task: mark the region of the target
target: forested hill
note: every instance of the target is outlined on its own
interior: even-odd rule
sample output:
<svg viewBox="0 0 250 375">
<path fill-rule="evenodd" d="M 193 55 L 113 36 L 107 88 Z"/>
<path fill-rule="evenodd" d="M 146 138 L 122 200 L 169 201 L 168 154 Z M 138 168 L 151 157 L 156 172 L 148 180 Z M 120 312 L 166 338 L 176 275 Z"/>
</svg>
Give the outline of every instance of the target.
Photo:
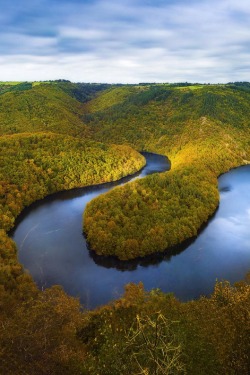
<svg viewBox="0 0 250 375">
<path fill-rule="evenodd" d="M 86 136 L 86 128 L 83 124 L 82 119 L 82 103 L 87 101 L 94 97 L 100 91 L 104 90 L 109 85 L 97 84 L 76 84 L 62 80 L 50 82 L 20 83 L 12 83 L 0 84 L 0 134 L 10 134 L 24 132 L 49 131 L 77 136 Z"/>
<path fill-rule="evenodd" d="M 250 84 L 209 85 L 183 86 L 167 85 L 156 85 L 114 88 L 104 92 L 86 106 L 90 113 L 86 114 L 84 119 L 89 125 L 94 137 L 104 139 L 108 142 L 129 142 L 140 149 L 159 148 L 172 152 L 173 146 L 180 147 L 189 141 L 205 138 L 214 130 L 230 133 L 234 136 L 239 137 L 248 129 L 250 109 L 249 105 L 250 95 Z"/>
</svg>

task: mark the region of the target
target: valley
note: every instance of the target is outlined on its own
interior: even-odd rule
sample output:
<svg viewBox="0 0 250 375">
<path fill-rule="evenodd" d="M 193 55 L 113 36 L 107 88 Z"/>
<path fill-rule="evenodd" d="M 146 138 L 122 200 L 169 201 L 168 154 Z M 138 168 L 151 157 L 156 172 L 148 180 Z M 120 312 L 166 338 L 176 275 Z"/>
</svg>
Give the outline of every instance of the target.
<svg viewBox="0 0 250 375">
<path fill-rule="evenodd" d="M 24 373 L 33 374 L 114 374 L 139 372 L 138 366 L 126 358 L 132 358 L 140 342 L 140 335 L 131 337 L 133 331 L 147 329 L 148 338 L 154 337 L 154 322 L 159 322 L 163 334 L 168 336 L 174 348 L 181 348 L 178 353 L 180 373 L 197 374 L 248 374 L 249 333 L 249 277 L 240 282 L 249 264 L 249 240 L 247 228 L 248 196 L 243 201 L 243 194 L 249 188 L 241 182 L 249 175 L 250 149 L 249 123 L 250 115 L 250 84 L 245 82 L 211 85 L 189 83 L 121 85 L 71 83 L 65 80 L 43 82 L 0 82 L 0 222 L 0 281 L 1 316 L 2 328 L 0 336 L 2 346 L 0 372 L 8 367 L 10 374 Z M 115 269 L 108 261 L 113 256 L 120 268 L 140 261 L 141 274 L 133 280 L 125 278 L 118 291 L 116 300 L 104 299 L 100 302 L 89 303 L 87 297 L 82 307 L 78 300 L 66 294 L 53 278 L 47 289 L 39 290 L 32 277 L 18 260 L 18 250 L 10 235 L 15 225 L 21 221 L 23 211 L 32 204 L 56 193 L 71 195 L 71 189 L 86 187 L 116 181 L 141 170 L 146 162 L 141 152 L 161 154 L 170 160 L 171 170 L 152 174 L 115 188 L 96 197 L 87 204 L 83 219 L 77 223 L 80 233 L 84 232 L 94 260 L 102 259 L 111 279 Z M 203 292 L 201 280 L 208 278 L 209 269 L 221 271 L 222 264 L 237 264 L 240 254 L 244 255 L 239 266 L 231 267 L 226 275 L 237 283 L 232 285 L 227 281 L 215 281 L 217 273 L 213 273 L 214 289 L 211 281 L 207 297 L 199 297 Z M 165 294 L 161 289 L 164 276 L 168 284 L 173 278 L 173 285 L 179 283 L 181 293 L 184 284 L 200 291 L 187 302 L 182 302 L 167 289 Z M 47 222 L 47 233 L 58 230 L 61 218 L 70 224 L 73 207 L 66 207 L 52 226 Z M 92 290 L 94 300 L 99 300 L 95 294 L 102 293 L 105 278 L 99 270 L 90 281 L 93 287 L 99 277 L 97 288 Z M 216 248 L 207 229 L 217 221 L 225 225 L 214 227 L 219 233 L 220 247 Z M 196 247 L 183 249 L 181 256 L 173 256 L 172 249 L 197 238 Z M 45 254 L 60 248 L 60 242 L 42 243 L 37 235 L 37 240 Z M 27 229 L 18 246 L 22 246 L 39 224 L 31 220 L 31 227 Z M 226 219 L 222 211 L 234 202 L 241 212 L 232 211 Z M 158 266 L 163 268 L 157 283 L 147 286 L 147 280 L 157 280 Z M 234 238 L 226 236 L 233 226 L 239 229 Z M 199 233 L 206 233 L 208 246 L 203 245 Z M 157 259 L 150 269 L 147 263 L 148 256 Z M 74 248 L 74 234 L 65 241 Z M 235 179 L 243 190 L 237 197 Z M 140 354 L 142 362 L 146 361 L 146 348 Z M 83 215 L 83 206 L 81 202 L 77 215 Z M 194 278 L 194 284 L 188 284 L 195 274 L 204 276 Z M 233 171 L 244 171 L 236 178 Z M 123 296 L 120 289 L 128 282 Z M 237 238 L 243 234 L 242 247 Z M 93 310 L 88 310 L 102 303 L 106 304 Z M 194 263 L 187 261 L 190 253 Z M 74 280 L 72 268 L 68 275 Z M 142 274 L 151 270 L 144 280 Z M 66 262 L 70 265 L 70 257 L 66 256 Z M 33 251 L 32 242 L 27 251 Z"/>
</svg>

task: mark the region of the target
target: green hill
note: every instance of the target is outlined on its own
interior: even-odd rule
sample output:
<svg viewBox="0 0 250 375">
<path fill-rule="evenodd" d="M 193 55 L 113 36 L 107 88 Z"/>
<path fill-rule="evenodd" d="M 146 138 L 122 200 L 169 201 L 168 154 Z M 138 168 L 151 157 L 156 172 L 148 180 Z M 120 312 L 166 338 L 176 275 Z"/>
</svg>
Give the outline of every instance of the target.
<svg viewBox="0 0 250 375">
<path fill-rule="evenodd" d="M 117 180 L 129 174 L 136 173 L 144 164 L 144 157 L 128 146 L 105 145 L 97 142 L 51 133 L 22 133 L 18 134 L 0 137 L 0 159 L 1 163 L 0 178 L 0 214 L 1 228 L 9 230 L 13 225 L 15 219 L 24 207 L 39 199 L 53 192 Z"/>
<path fill-rule="evenodd" d="M 33 83 L 21 83 L 13 85 L 5 84 L 0 85 L 0 134 L 9 134 L 27 132 L 47 131 L 78 136 L 86 136 L 87 130 L 82 121 L 82 103 L 94 97 L 98 91 L 105 89 L 107 85 L 87 84 L 75 84 L 62 80 L 58 81 L 44 83 L 40 82 Z"/>
</svg>

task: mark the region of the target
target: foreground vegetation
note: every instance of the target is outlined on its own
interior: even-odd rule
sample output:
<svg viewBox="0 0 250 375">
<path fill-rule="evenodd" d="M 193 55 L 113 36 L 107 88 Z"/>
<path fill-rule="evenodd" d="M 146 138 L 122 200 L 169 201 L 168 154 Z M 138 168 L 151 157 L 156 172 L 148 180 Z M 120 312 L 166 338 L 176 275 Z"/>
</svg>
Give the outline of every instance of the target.
<svg viewBox="0 0 250 375">
<path fill-rule="evenodd" d="M 14 224 L 15 219 L 25 206 L 55 191 L 114 180 L 140 169 L 144 163 L 144 158 L 131 148 L 161 153 L 170 157 L 172 168 L 170 172 L 152 176 L 115 189 L 92 202 L 86 212 L 84 224 L 91 246 L 98 253 L 129 259 L 162 250 L 195 235 L 200 227 L 214 211 L 218 204 L 217 176 L 233 167 L 248 162 L 250 138 L 248 133 L 250 113 L 250 89 L 247 83 L 214 86 L 164 85 L 117 86 L 73 84 L 63 81 L 31 84 L 16 82 L 0 85 L 0 162 L 0 321 L 0 373 L 13 375 L 30 374 L 115 374 L 178 374 L 245 375 L 250 372 L 249 353 L 249 329 L 250 293 L 249 278 L 232 286 L 227 282 L 217 283 L 211 297 L 183 303 L 171 295 L 166 295 L 157 290 L 145 292 L 142 285 L 127 285 L 123 298 L 93 311 L 86 311 L 75 298 L 68 297 L 58 286 L 40 292 L 18 262 L 16 246 L 6 233 Z"/>
<path fill-rule="evenodd" d="M 250 293 L 249 278 L 232 286 L 225 282 L 216 284 L 214 292 L 210 298 L 204 298 L 186 303 L 181 303 L 172 295 L 166 295 L 157 290 L 145 292 L 142 285 L 129 284 L 123 297 L 108 305 L 92 311 L 81 308 L 77 300 L 68 296 L 58 287 L 53 287 L 42 292 L 37 290 L 29 276 L 23 273 L 21 267 L 17 264 L 14 244 L 2 230 L 0 239 L 1 263 L 1 280 L 5 285 L 0 290 L 0 316 L 1 320 L 0 341 L 0 373 L 16 375 L 25 374 L 54 374 L 83 374 L 122 375 L 141 374 L 244 375 L 249 374 Z"/>
</svg>

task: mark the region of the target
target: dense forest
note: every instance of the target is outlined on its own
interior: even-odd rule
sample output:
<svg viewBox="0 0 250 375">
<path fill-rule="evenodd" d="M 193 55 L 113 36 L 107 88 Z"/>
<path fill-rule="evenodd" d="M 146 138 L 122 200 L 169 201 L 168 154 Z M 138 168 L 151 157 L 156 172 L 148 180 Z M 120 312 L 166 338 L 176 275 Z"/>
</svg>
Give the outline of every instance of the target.
<svg viewBox="0 0 250 375">
<path fill-rule="evenodd" d="M 75 299 L 66 295 L 58 285 L 41 292 L 18 262 L 16 246 L 8 235 L 23 207 L 56 191 L 117 180 L 142 168 L 146 160 L 136 151 L 149 151 L 167 155 L 171 161 L 171 171 L 153 175 L 114 189 L 90 202 L 84 216 L 84 230 L 91 247 L 97 254 L 114 255 L 122 260 L 140 257 L 167 249 L 196 235 L 198 230 L 214 212 L 219 203 L 217 177 L 229 169 L 249 162 L 250 144 L 249 128 L 250 108 L 250 85 L 245 82 L 223 85 L 161 84 L 115 85 L 73 83 L 63 80 L 49 82 L 0 82 L 0 223 L 0 317 L 1 321 L 0 342 L 0 373 L 17 375 L 28 374 L 190 374 L 199 375 L 206 374 L 245 375 L 249 373 L 250 294 L 249 277 L 233 286 L 226 282 L 216 283 L 213 294 L 209 297 L 185 303 L 180 302 L 172 295 L 167 295 L 158 290 L 146 292 L 141 284 L 127 286 L 123 297 L 93 311 L 88 311 Z"/>
<path fill-rule="evenodd" d="M 120 179 L 126 175 L 134 173 L 144 166 L 145 161 L 143 156 L 127 146 L 106 145 L 98 142 L 51 133 L 21 133 L 18 134 L 0 137 L 0 154 L 1 166 L 0 179 L 1 183 L 0 188 L 0 216 L 3 228 L 8 230 L 13 226 L 15 219 L 22 209 L 34 201 L 54 192 L 84 186 L 103 183 Z"/>
</svg>

